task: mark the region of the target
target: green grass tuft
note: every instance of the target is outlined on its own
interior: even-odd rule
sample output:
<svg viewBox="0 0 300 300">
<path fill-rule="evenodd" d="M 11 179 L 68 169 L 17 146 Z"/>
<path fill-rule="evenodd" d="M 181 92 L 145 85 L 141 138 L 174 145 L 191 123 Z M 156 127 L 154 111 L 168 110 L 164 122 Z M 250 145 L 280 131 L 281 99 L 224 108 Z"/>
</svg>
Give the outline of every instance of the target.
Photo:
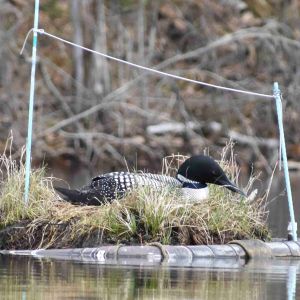
<svg viewBox="0 0 300 300">
<path fill-rule="evenodd" d="M 30 189 L 30 198 L 27 206 L 24 201 L 24 190 L 25 168 L 24 164 L 22 163 L 22 159 L 19 161 L 13 160 L 11 155 L 7 156 L 4 152 L 0 157 L 1 176 L 0 181 L 0 228 L 10 225 L 25 219 L 32 220 L 48 212 L 48 211 L 53 205 L 52 201 L 57 197 L 52 187 L 52 178 L 45 177 L 45 168 L 40 168 L 32 171 L 30 177 L 31 182 Z"/>
</svg>

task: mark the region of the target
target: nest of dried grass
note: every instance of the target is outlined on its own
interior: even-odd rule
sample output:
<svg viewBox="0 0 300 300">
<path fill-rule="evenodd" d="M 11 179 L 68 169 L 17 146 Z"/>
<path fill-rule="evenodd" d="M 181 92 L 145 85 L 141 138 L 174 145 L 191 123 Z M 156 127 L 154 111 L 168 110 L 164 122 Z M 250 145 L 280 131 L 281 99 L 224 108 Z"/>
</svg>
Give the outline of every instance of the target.
<svg viewBox="0 0 300 300">
<path fill-rule="evenodd" d="M 219 186 L 210 185 L 210 198 L 199 203 L 190 203 L 182 199 L 177 189 L 170 190 L 166 188 L 159 191 L 144 188 L 133 191 L 124 198 L 102 206 L 95 207 L 89 206 L 74 206 L 60 199 L 53 189 L 53 178 L 45 177 L 45 168 L 40 168 L 31 172 L 30 200 L 27 206 L 23 200 L 25 170 L 22 161 L 16 162 L 11 156 L 3 154 L 0 158 L 1 171 L 0 192 L 0 249 L 62 248 L 67 247 L 81 247 L 120 243 L 131 244 L 142 244 L 154 242 L 159 242 L 165 244 L 223 244 L 235 239 L 267 239 L 269 234 L 266 224 L 267 213 L 264 196 L 256 198 L 252 196 L 246 199 Z M 222 154 L 220 163 L 227 172 L 232 181 L 237 182 L 239 170 L 235 161 L 232 146 L 228 145 Z M 173 174 L 185 157 L 181 156 L 173 156 L 165 159 L 163 163 L 163 174 Z M 255 179 L 251 177 L 245 190 L 249 192 Z M 225 160 L 229 152 L 230 160 Z"/>
</svg>

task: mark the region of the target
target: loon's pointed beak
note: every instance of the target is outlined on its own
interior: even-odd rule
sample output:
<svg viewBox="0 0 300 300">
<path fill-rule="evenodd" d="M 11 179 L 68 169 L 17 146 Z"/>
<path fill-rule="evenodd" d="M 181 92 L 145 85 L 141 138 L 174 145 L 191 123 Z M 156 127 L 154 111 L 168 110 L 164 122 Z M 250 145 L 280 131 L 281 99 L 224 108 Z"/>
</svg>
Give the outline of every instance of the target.
<svg viewBox="0 0 300 300">
<path fill-rule="evenodd" d="M 242 195 L 242 196 L 247 197 L 247 195 L 234 184 L 228 179 L 227 178 L 223 178 L 219 180 L 215 183 L 222 186 L 223 186 L 232 191 Z"/>
</svg>

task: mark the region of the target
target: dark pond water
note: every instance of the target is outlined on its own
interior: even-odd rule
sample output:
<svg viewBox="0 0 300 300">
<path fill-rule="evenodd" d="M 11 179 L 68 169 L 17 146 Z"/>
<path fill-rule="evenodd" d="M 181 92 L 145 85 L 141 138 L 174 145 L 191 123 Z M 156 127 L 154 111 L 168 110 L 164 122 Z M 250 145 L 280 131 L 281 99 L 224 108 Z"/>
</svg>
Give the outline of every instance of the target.
<svg viewBox="0 0 300 300">
<path fill-rule="evenodd" d="M 220 262 L 213 262 L 213 267 L 202 268 L 195 266 L 177 268 L 172 266 L 164 265 L 152 266 L 106 265 L 94 263 L 87 263 L 72 261 L 62 261 L 22 257 L 0 256 L 0 299 L 8 300 L 13 299 L 69 299 L 160 299 L 250 299 L 300 299 L 300 287 L 298 283 L 300 267 L 300 261 L 294 260 L 279 260 L 251 261 L 246 264 L 242 261 L 230 264 L 225 262 L 226 268 L 217 266 L 225 266 Z"/>
<path fill-rule="evenodd" d="M 277 175 L 273 180 L 271 191 L 269 199 L 269 203 L 268 207 L 270 212 L 268 222 L 269 222 L 269 226 L 272 232 L 272 237 L 287 237 L 287 227 L 290 219 L 286 194 L 285 189 L 285 184 L 283 176 L 279 178 Z M 290 180 L 292 189 L 292 193 L 294 206 L 295 218 L 298 225 L 298 236 L 300 232 L 300 172 L 290 172 Z"/>
</svg>

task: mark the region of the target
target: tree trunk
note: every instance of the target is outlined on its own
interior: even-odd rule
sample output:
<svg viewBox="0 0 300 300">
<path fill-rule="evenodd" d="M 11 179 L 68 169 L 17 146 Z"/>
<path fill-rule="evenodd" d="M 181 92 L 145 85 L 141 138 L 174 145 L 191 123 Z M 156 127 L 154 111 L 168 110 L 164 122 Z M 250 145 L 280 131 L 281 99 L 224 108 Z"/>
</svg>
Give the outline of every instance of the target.
<svg viewBox="0 0 300 300">
<path fill-rule="evenodd" d="M 94 71 L 93 69 L 94 77 L 94 91 L 97 95 L 102 96 L 106 94 L 110 91 L 110 80 L 109 67 L 106 59 L 98 55 L 94 55 L 93 59 L 94 61 Z M 95 50 L 105 54 L 107 53 L 106 25 L 105 6 L 103 0 L 96 0 L 96 28 L 94 38 L 94 48 Z"/>
<path fill-rule="evenodd" d="M 82 87 L 84 84 L 84 71 L 83 50 L 73 46 L 73 55 L 75 71 L 75 76 L 76 82 L 75 86 L 76 102 L 75 108 L 76 112 L 80 112 L 82 105 Z M 83 45 L 83 35 L 81 17 L 80 11 L 81 9 L 81 0 L 71 0 L 71 15 L 74 31 L 74 41 L 76 44 Z"/>
</svg>

